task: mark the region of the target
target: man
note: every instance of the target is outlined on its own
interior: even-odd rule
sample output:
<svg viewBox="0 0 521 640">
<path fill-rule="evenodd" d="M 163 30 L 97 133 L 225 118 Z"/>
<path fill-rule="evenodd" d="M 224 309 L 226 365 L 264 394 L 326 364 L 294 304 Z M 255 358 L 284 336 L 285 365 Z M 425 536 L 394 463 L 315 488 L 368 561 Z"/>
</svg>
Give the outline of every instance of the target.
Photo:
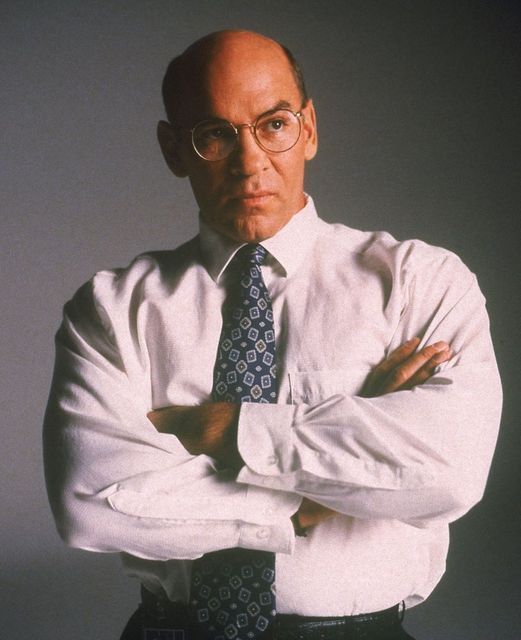
<svg viewBox="0 0 521 640">
<path fill-rule="evenodd" d="M 449 252 L 414 241 L 399 243 L 386 233 L 365 233 L 321 221 L 304 189 L 305 164 L 317 150 L 316 116 L 292 54 L 271 40 L 251 32 L 227 31 L 204 37 L 171 63 L 162 86 L 169 122 L 159 122 L 158 137 L 166 162 L 176 176 L 189 178 L 200 212 L 200 235 L 176 250 L 139 256 L 128 269 L 100 272 L 66 305 L 64 321 L 57 335 L 57 364 L 45 425 L 46 474 L 50 499 L 60 534 L 69 544 L 94 551 L 122 552 L 124 566 L 143 584 L 143 604 L 128 625 L 123 638 L 362 638 L 394 640 L 410 638 L 401 626 L 402 608 L 424 601 L 444 572 L 449 522 L 465 513 L 482 496 L 497 433 L 501 395 L 483 300 L 473 275 Z"/>
</svg>

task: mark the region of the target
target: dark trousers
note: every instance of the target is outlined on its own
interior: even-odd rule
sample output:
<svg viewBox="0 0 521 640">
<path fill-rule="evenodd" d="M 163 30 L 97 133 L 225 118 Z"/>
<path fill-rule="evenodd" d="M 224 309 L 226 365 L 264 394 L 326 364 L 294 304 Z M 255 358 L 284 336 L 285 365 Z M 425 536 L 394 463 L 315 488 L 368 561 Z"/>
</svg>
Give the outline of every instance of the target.
<svg viewBox="0 0 521 640">
<path fill-rule="evenodd" d="M 144 609 L 141 605 L 128 622 L 119 640 L 199 640 L 189 631 L 186 620 L 170 621 L 166 624 L 147 618 Z M 283 631 L 275 636 L 270 632 L 266 635 L 265 640 L 291 640 L 299 638 L 306 640 L 415 640 L 403 628 L 400 623 L 387 631 L 379 631 L 374 634 L 370 630 L 340 631 L 331 632 L 323 628 L 307 632 L 304 636 L 300 633 L 293 635 L 293 633 Z"/>
</svg>

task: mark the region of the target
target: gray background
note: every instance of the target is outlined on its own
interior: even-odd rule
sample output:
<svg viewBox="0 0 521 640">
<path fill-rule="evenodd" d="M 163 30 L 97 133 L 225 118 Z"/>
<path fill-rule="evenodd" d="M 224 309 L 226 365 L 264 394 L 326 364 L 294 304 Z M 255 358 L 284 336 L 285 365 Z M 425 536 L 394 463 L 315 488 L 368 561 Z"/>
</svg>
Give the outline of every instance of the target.
<svg viewBox="0 0 521 640">
<path fill-rule="evenodd" d="M 516 2 L 455 1 L 277 2 L 224 2 L 72 0 L 4 1 L 0 3 L 2 180 L 1 185 L 2 388 L 1 551 L 0 636 L 6 638 L 114 640 L 136 605 L 138 586 L 120 572 L 118 558 L 66 549 L 58 538 L 47 506 L 42 474 L 40 432 L 53 361 L 53 339 L 64 301 L 97 269 L 124 265 L 142 250 L 173 247 L 195 233 L 196 213 L 187 182 L 174 179 L 164 165 L 155 141 L 155 123 L 162 115 L 159 87 L 168 60 L 204 33 L 224 27 L 253 28 L 285 42 L 301 60 L 318 112 L 321 150 L 309 168 L 308 187 L 323 217 L 363 228 L 385 228 L 401 238 L 416 237 L 456 250 L 477 274 L 489 303 L 493 332 L 505 388 L 503 429 L 484 502 L 454 527 L 447 574 L 430 600 L 407 614 L 407 628 L 420 640 L 512 640 L 520 638 L 520 583 L 519 434 L 514 418 L 518 398 L 519 306 L 518 276 L 519 154 L 520 4 Z"/>
</svg>

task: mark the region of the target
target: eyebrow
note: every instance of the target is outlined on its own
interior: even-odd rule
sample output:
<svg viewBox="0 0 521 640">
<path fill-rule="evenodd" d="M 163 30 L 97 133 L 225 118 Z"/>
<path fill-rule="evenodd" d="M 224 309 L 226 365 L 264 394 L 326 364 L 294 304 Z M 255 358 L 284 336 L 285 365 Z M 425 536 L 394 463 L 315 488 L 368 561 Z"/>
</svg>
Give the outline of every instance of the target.
<svg viewBox="0 0 521 640">
<path fill-rule="evenodd" d="M 281 109 L 292 109 L 291 105 L 288 101 L 284 100 L 280 100 L 272 109 L 262 113 L 267 113 L 273 111 L 275 111 Z"/>
<path fill-rule="evenodd" d="M 287 109 L 294 110 L 290 103 L 286 100 L 279 100 L 275 105 L 257 115 L 256 118 L 260 116 L 265 114 L 269 114 L 277 111 L 281 109 Z M 192 127 L 201 122 L 216 120 L 228 122 L 230 121 L 225 118 L 221 117 L 214 114 L 212 115 L 208 114 L 204 117 L 203 117 L 193 124 Z M 174 126 L 180 128 L 189 130 L 191 127 L 184 127 L 181 125 L 176 123 Z"/>
</svg>

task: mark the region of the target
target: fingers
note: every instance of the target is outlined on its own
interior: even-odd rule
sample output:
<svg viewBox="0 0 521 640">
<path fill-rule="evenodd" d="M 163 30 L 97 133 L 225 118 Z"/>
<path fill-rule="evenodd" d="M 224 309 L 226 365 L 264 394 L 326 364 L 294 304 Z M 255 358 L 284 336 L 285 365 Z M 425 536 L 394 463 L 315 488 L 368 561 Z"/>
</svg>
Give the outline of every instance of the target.
<svg viewBox="0 0 521 640">
<path fill-rule="evenodd" d="M 391 370 L 381 385 L 380 394 L 383 394 L 399 390 L 410 389 L 417 385 L 422 383 L 432 376 L 437 366 L 448 360 L 452 357 L 452 351 L 447 343 L 442 340 L 431 345 L 425 346 L 418 352 L 410 356 L 400 364 Z"/>
<path fill-rule="evenodd" d="M 385 379 L 393 369 L 405 361 L 413 354 L 420 342 L 420 338 L 414 337 L 403 344 L 392 352 L 389 356 L 373 369 L 367 382 L 368 389 L 374 392 L 379 391 Z M 379 393 L 374 394 L 379 396 Z"/>
<path fill-rule="evenodd" d="M 337 512 L 330 508 L 315 502 L 307 498 L 304 498 L 298 511 L 298 519 L 301 526 L 305 528 L 315 525 L 324 520 L 337 515 Z"/>
<path fill-rule="evenodd" d="M 415 351 L 420 342 L 420 337 L 414 337 L 403 344 L 392 352 L 375 370 L 379 370 L 382 374 L 386 375 L 396 367 L 412 355 Z"/>
<path fill-rule="evenodd" d="M 173 405 L 154 410 L 148 413 L 147 412 L 147 417 L 158 431 L 164 433 L 171 433 L 175 434 L 176 431 L 183 422 L 179 420 L 192 408 L 178 405 Z"/>
<path fill-rule="evenodd" d="M 363 396 L 373 397 L 381 394 L 382 386 L 386 378 L 393 369 L 405 361 L 413 354 L 420 342 L 420 338 L 414 337 L 406 342 L 396 349 L 384 360 L 377 365 L 371 372 L 364 387 Z"/>
<path fill-rule="evenodd" d="M 453 354 L 452 350 L 450 348 L 437 353 L 426 363 L 422 366 L 403 384 L 399 388 L 399 390 L 411 389 L 416 386 L 425 382 L 434 375 L 437 367 L 451 358 Z"/>
</svg>

